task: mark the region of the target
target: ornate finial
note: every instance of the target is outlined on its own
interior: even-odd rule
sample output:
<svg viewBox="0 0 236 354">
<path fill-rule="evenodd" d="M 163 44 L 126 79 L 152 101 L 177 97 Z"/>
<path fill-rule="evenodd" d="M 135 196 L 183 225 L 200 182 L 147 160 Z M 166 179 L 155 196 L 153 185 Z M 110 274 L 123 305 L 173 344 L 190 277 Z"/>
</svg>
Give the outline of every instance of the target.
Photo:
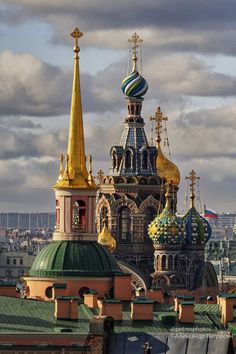
<svg viewBox="0 0 236 354">
<path fill-rule="evenodd" d="M 163 114 L 160 107 L 158 107 L 155 113 L 155 115 L 150 117 L 150 121 L 155 121 L 156 123 L 156 128 L 155 128 L 157 136 L 156 140 L 159 145 L 161 141 L 161 140 L 162 123 L 168 120 L 168 117 Z"/>
<path fill-rule="evenodd" d="M 171 196 L 170 191 L 172 183 L 168 181 L 167 180 L 166 187 L 165 199 L 166 198 L 165 208 L 170 209 L 171 205 L 170 200 L 171 202 Z"/>
<path fill-rule="evenodd" d="M 82 37 L 83 35 L 83 33 L 76 27 L 72 33 L 71 34 L 71 35 L 75 40 L 74 52 L 76 53 L 75 56 L 76 59 L 78 56 L 78 54 L 80 50 L 80 48 L 78 44 L 78 39 Z"/>
<path fill-rule="evenodd" d="M 196 179 L 197 180 L 201 179 L 200 178 L 200 176 L 199 178 L 194 170 L 192 170 L 186 178 L 187 179 L 191 181 L 190 185 L 191 195 L 190 193 L 191 204 L 191 208 L 195 207 L 194 206 L 195 192 Z"/>
<path fill-rule="evenodd" d="M 93 182 L 92 169 L 92 157 L 90 153 L 88 160 L 88 183 L 91 185 L 94 181 Z"/>
<path fill-rule="evenodd" d="M 88 161 L 89 159 L 89 172 L 88 170 L 89 175 L 92 175 L 92 156 L 90 153 L 89 157 Z"/>
<path fill-rule="evenodd" d="M 64 173 L 64 156 L 62 153 L 60 156 L 60 169 L 59 174 L 58 181 L 62 180 Z"/>
<path fill-rule="evenodd" d="M 143 41 L 137 33 L 135 32 L 129 40 L 128 38 L 128 42 L 130 43 L 133 56 L 133 70 L 131 71 L 137 71 L 137 49 L 138 49 L 140 45 Z"/>
<path fill-rule="evenodd" d="M 103 178 L 104 176 L 104 172 L 100 169 L 98 172 L 96 178 L 95 176 L 96 181 L 97 179 L 99 183 L 97 184 L 101 185 L 102 183 Z"/>
<path fill-rule="evenodd" d="M 65 176 L 67 180 L 71 179 L 69 177 L 69 156 L 67 153 L 66 160 L 66 165 Z"/>
</svg>

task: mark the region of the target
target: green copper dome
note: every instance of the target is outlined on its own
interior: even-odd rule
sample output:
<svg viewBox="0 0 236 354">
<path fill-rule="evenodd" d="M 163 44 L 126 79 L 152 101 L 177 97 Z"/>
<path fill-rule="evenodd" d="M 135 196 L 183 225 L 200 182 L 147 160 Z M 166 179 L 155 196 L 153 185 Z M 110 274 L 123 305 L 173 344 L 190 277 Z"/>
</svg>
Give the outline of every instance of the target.
<svg viewBox="0 0 236 354">
<path fill-rule="evenodd" d="M 36 257 L 32 265 L 29 275 L 31 277 L 46 277 L 50 278 L 57 277 L 109 277 L 120 272 L 117 262 L 112 254 L 104 247 L 94 241 L 54 241 L 43 249 Z"/>
</svg>

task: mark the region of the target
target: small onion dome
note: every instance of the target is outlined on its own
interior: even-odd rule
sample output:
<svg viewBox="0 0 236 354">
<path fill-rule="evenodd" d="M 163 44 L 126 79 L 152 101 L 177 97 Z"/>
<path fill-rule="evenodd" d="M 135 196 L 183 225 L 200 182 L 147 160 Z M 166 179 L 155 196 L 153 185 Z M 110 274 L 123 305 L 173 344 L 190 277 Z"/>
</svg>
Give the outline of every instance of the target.
<svg viewBox="0 0 236 354">
<path fill-rule="evenodd" d="M 112 236 L 108 230 L 108 229 L 105 222 L 104 221 L 104 225 L 102 231 L 99 233 L 98 238 L 98 243 L 105 247 L 110 251 L 113 252 L 115 250 L 116 246 L 116 241 Z"/>
<path fill-rule="evenodd" d="M 186 233 L 184 225 L 182 219 L 177 217 L 171 210 L 170 205 L 170 186 L 171 185 L 167 184 L 166 198 L 166 202 L 165 207 L 161 214 L 156 217 L 150 224 L 148 228 L 148 233 L 154 244 L 181 244 L 185 242 L 185 237 Z"/>
<path fill-rule="evenodd" d="M 148 85 L 145 79 L 136 71 L 132 71 L 130 75 L 129 75 L 122 81 L 122 85 L 121 88 L 124 94 L 129 97 L 141 97 L 145 95 L 148 89 Z"/>
<path fill-rule="evenodd" d="M 186 243 L 189 244 L 204 244 L 210 239 L 211 235 L 211 227 L 207 220 L 202 217 L 195 208 L 196 207 L 191 207 L 188 211 L 183 218 L 184 223 L 186 226 Z"/>
<path fill-rule="evenodd" d="M 162 178 L 166 179 L 167 182 L 173 184 L 171 185 L 177 186 L 180 182 L 180 173 L 178 167 L 172 162 L 165 157 L 161 149 L 161 147 L 159 143 L 158 146 L 158 155 L 156 161 L 156 166 L 158 175 Z"/>
<path fill-rule="evenodd" d="M 180 244 L 184 243 L 185 233 L 186 235 L 184 224 L 183 226 L 183 221 L 170 211 L 169 209 L 165 208 L 162 213 L 155 218 L 150 224 L 148 228 L 148 233 L 154 244 Z"/>
</svg>

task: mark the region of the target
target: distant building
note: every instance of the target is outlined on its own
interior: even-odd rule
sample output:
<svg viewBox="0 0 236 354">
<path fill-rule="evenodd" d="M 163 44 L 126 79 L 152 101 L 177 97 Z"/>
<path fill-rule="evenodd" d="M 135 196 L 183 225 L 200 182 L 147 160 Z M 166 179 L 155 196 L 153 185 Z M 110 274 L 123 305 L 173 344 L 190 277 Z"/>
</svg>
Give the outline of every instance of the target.
<svg viewBox="0 0 236 354">
<path fill-rule="evenodd" d="M 55 226 L 55 222 L 56 216 L 54 212 L 0 212 L 0 229 L 24 229 L 28 230 L 42 228 L 54 228 Z"/>
<path fill-rule="evenodd" d="M 35 257 L 35 255 L 24 252 L 16 251 L 18 252 L 2 252 L 0 256 L 0 279 L 2 280 L 13 281 L 18 281 L 19 278 L 26 274 L 29 270 L 32 264 Z"/>
<path fill-rule="evenodd" d="M 216 218 L 206 218 L 212 226 L 218 226 L 233 227 L 236 223 L 236 213 L 218 213 L 218 217 Z"/>
</svg>

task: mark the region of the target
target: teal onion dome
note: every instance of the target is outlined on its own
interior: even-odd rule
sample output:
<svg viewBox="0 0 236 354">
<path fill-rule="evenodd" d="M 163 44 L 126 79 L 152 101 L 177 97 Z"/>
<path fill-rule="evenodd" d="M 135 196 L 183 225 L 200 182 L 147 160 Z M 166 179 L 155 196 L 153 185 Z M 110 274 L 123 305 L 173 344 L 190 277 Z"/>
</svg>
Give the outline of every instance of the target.
<svg viewBox="0 0 236 354">
<path fill-rule="evenodd" d="M 191 207 L 188 211 L 183 218 L 183 222 L 185 223 L 186 227 L 186 243 L 189 244 L 205 244 L 210 239 L 211 235 L 211 227 L 207 220 L 202 217 L 195 208 L 196 207 Z"/>
<path fill-rule="evenodd" d="M 116 274 L 120 273 L 119 265 L 112 254 L 104 247 L 94 241 L 54 241 L 44 248 L 42 250 L 36 257 L 29 272 L 29 277 L 44 277 L 48 278 L 67 277 L 111 277 Z"/>
<path fill-rule="evenodd" d="M 182 220 L 173 213 L 169 208 L 165 207 L 161 214 L 156 217 L 150 224 L 148 228 L 148 233 L 154 244 L 183 244 L 185 241 L 185 236 L 186 234 L 184 225 Z"/>
<path fill-rule="evenodd" d="M 135 70 L 133 70 L 130 75 L 127 76 L 122 82 L 121 88 L 124 94 L 128 97 L 141 97 L 145 95 L 148 89 L 148 85 L 146 80 Z"/>
</svg>

